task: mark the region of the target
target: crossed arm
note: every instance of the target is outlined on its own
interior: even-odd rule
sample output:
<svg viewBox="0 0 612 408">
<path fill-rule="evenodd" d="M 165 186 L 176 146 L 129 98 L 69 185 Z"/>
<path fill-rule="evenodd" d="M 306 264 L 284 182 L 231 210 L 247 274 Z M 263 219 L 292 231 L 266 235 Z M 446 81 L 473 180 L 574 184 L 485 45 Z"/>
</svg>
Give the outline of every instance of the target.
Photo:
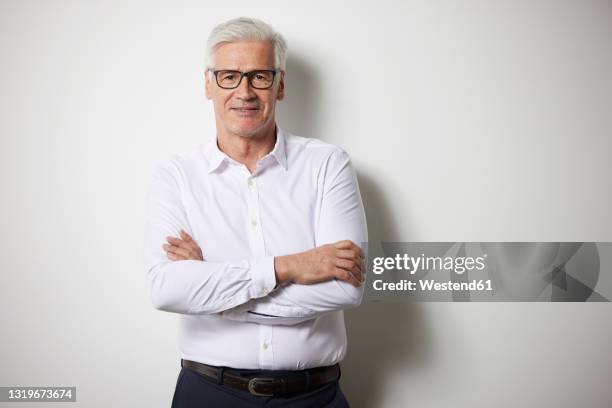
<svg viewBox="0 0 612 408">
<path fill-rule="evenodd" d="M 289 283 L 302 284 L 310 284 L 324 282 L 333 279 L 339 279 L 358 287 L 364 282 L 364 276 L 362 270 L 363 253 L 362 249 L 350 240 L 344 240 L 314 248 L 310 250 L 294 254 L 274 257 L 274 266 L 276 282 L 275 288 L 281 285 Z M 192 237 L 185 231 L 181 229 L 179 234 L 181 238 L 166 236 L 167 243 L 162 246 L 171 261 L 186 260 L 204 261 L 204 257 L 201 249 Z"/>
<path fill-rule="evenodd" d="M 343 151 L 330 158 L 327 170 L 325 190 L 316 237 L 316 248 L 295 254 L 232 262 L 208 262 L 202 250 L 187 232 L 188 224 L 180 199 L 179 174 L 171 164 L 156 169 L 153 183 L 149 192 L 145 252 L 147 279 L 153 304 L 159 309 L 177 313 L 198 314 L 219 314 L 228 319 L 269 324 L 296 324 L 331 311 L 357 306 L 361 301 L 363 293 L 362 250 L 359 245 L 367 240 L 365 218 L 355 175 L 347 155 Z"/>
<path fill-rule="evenodd" d="M 287 325 L 300 323 L 324 312 L 337 309 L 328 305 L 310 309 L 305 305 L 301 306 L 292 302 L 280 294 L 287 290 L 289 284 L 302 285 L 310 285 L 329 281 L 336 279 L 347 283 L 358 289 L 364 283 L 363 262 L 363 250 L 349 239 L 331 244 L 324 245 L 299 253 L 274 258 L 274 266 L 276 282 L 275 288 L 282 288 L 278 291 L 272 292 L 266 297 L 254 299 L 238 307 L 224 311 L 223 316 L 232 320 L 272 324 L 282 324 Z M 185 260 L 204 261 L 204 256 L 200 247 L 186 231 L 180 230 L 180 238 L 172 237 L 166 237 L 167 243 L 162 246 L 169 259 L 174 261 Z M 344 304 L 336 304 L 337 308 L 350 307 L 352 303 Z"/>
</svg>

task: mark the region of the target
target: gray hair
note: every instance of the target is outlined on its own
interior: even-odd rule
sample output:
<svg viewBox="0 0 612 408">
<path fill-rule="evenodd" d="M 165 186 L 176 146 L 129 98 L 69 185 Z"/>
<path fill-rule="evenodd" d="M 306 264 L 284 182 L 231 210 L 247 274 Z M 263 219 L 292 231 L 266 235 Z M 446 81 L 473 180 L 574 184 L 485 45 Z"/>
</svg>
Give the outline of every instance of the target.
<svg viewBox="0 0 612 408">
<path fill-rule="evenodd" d="M 285 70 L 286 62 L 286 53 L 287 47 L 286 42 L 282 35 L 274 30 L 270 25 L 258 19 L 245 17 L 239 17 L 220 24 L 213 29 L 210 34 L 207 42 L 206 51 L 206 66 L 211 67 L 214 62 L 214 53 L 222 44 L 247 40 L 264 41 L 268 41 L 273 45 L 275 60 L 275 69 Z"/>
</svg>

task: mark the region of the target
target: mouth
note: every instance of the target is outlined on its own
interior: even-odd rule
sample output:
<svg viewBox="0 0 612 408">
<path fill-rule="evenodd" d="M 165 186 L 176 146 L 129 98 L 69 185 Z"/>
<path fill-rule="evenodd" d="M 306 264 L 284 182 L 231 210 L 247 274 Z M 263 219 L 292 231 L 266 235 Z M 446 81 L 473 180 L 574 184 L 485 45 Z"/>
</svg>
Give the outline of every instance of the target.
<svg viewBox="0 0 612 408">
<path fill-rule="evenodd" d="M 259 107 L 234 107 L 230 109 L 239 115 L 244 116 L 252 116 L 256 114 L 259 110 Z"/>
</svg>

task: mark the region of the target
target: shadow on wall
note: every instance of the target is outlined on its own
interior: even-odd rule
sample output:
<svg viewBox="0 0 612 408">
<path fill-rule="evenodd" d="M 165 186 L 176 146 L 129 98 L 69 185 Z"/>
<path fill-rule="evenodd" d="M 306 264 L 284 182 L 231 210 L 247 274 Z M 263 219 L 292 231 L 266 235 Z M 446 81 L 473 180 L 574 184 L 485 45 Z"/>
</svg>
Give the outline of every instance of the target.
<svg viewBox="0 0 612 408">
<path fill-rule="evenodd" d="M 320 120 L 319 121 L 320 113 L 318 109 L 322 95 L 318 73 L 307 61 L 299 56 L 291 55 L 287 60 L 285 79 L 286 92 L 285 99 L 277 104 L 277 113 L 278 121 L 283 129 L 293 134 L 306 137 L 314 137 L 318 138 L 321 133 Z"/>
<path fill-rule="evenodd" d="M 426 364 L 432 354 L 430 335 L 421 305 L 417 303 L 407 303 L 369 302 L 365 300 L 359 308 L 345 311 L 348 342 L 348 353 L 342 364 L 342 376 L 341 385 L 352 408 L 367 408 L 381 406 L 387 383 L 397 384 L 392 377 L 409 371 L 416 370 Z M 369 245 L 378 245 L 382 241 L 396 241 L 402 234 L 397 229 L 383 192 L 379 187 L 380 180 L 376 180 L 362 173 L 358 173 L 359 184 L 368 222 Z M 371 275 L 366 278 L 366 285 L 373 279 Z M 406 384 L 406 389 L 410 389 L 410 384 Z"/>
<path fill-rule="evenodd" d="M 423 318 L 422 306 L 415 303 L 369 303 L 365 301 L 359 308 L 345 311 L 348 341 L 348 353 L 342 364 L 342 375 L 341 386 L 352 408 L 366 408 L 380 406 L 385 389 L 385 384 L 392 381 L 391 377 L 407 370 L 412 370 L 426 364 L 432 354 L 429 330 Z M 314 68 L 303 58 L 292 53 L 287 62 L 287 73 L 285 81 L 287 89 L 285 100 L 278 104 L 278 117 L 282 127 L 291 133 L 307 137 L 325 138 L 319 118 L 324 116 L 318 109 L 323 92 L 320 88 L 319 76 Z M 378 186 L 383 182 L 358 171 L 359 184 L 368 222 L 369 242 L 378 246 L 381 240 L 393 241 L 402 235 L 397 230 L 383 191 Z"/>
</svg>

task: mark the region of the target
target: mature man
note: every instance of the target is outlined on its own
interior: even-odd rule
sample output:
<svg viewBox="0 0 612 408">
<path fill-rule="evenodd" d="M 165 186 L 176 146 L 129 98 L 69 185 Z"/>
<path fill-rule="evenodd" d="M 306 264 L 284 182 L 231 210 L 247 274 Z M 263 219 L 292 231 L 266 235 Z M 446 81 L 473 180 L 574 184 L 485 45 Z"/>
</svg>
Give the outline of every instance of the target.
<svg viewBox="0 0 612 408">
<path fill-rule="evenodd" d="M 217 138 L 156 166 L 147 200 L 145 243 L 145 269 L 152 302 L 157 309 L 181 314 L 179 340 L 181 366 L 172 407 L 235 407 L 248 406 L 343 407 L 348 405 L 338 383 L 340 372 L 339 364 L 348 349 L 342 309 L 359 306 L 363 292 L 363 244 L 367 239 L 365 218 L 357 181 L 348 156 L 342 149 L 322 141 L 286 134 L 275 123 L 275 105 L 285 95 L 285 44 L 284 38 L 261 20 L 242 18 L 222 23 L 211 32 L 207 45 L 206 95 L 214 104 Z"/>
</svg>

